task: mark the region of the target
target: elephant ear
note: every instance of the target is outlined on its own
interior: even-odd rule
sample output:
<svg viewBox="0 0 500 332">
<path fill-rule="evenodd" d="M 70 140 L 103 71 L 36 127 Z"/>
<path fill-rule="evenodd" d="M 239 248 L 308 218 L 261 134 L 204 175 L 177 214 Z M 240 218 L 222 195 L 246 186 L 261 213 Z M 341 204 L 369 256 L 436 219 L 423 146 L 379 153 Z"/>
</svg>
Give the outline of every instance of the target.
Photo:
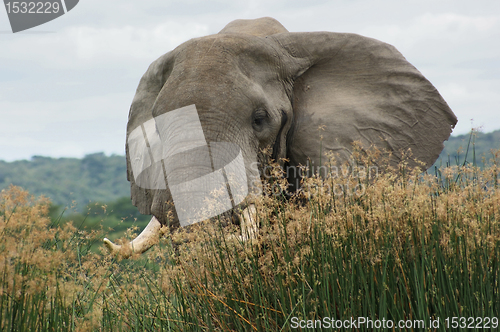
<svg viewBox="0 0 500 332">
<path fill-rule="evenodd" d="M 129 143 L 134 141 L 129 139 L 136 128 L 139 128 L 153 118 L 152 112 L 153 106 L 161 89 L 170 75 L 175 59 L 173 51 L 163 55 L 151 64 L 141 79 L 137 89 L 130 108 L 127 126 L 126 151 L 127 169 L 127 179 L 131 185 L 131 194 L 132 202 L 139 210 L 140 214 L 152 214 L 152 207 L 154 202 L 162 199 L 165 190 L 161 191 L 156 189 L 147 189 L 137 185 L 134 175 L 131 159 L 135 158 Z M 161 218 L 164 214 L 158 213 L 160 222 L 165 223 Z M 165 204 L 154 204 L 156 206 L 162 206 Z"/>
<path fill-rule="evenodd" d="M 414 165 L 416 160 L 424 163 L 426 167 L 430 167 L 438 157 L 443 148 L 443 141 L 447 140 L 457 121 L 456 117 L 433 85 L 392 46 L 373 39 L 353 34 L 321 32 L 311 33 L 292 33 L 269 36 L 283 47 L 291 58 L 291 62 L 302 64 L 297 72 L 293 90 L 294 121 L 287 152 L 291 164 L 304 164 L 309 160 L 317 164 L 324 163 L 327 151 L 337 152 L 341 159 L 346 160 L 350 158 L 353 143 L 358 140 L 364 148 L 373 146 L 392 152 L 391 163 L 397 163 L 402 152 L 411 149 Z"/>
</svg>

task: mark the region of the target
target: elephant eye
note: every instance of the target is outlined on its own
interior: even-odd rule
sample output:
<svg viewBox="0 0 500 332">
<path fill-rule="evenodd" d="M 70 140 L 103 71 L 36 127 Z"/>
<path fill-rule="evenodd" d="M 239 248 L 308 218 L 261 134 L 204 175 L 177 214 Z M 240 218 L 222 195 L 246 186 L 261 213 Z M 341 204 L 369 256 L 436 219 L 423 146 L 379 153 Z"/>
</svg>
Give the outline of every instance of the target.
<svg viewBox="0 0 500 332">
<path fill-rule="evenodd" d="M 268 118 L 268 112 L 262 109 L 258 109 L 260 110 L 256 110 L 253 115 L 253 120 L 252 125 L 255 131 L 262 131 L 264 123 Z"/>
</svg>

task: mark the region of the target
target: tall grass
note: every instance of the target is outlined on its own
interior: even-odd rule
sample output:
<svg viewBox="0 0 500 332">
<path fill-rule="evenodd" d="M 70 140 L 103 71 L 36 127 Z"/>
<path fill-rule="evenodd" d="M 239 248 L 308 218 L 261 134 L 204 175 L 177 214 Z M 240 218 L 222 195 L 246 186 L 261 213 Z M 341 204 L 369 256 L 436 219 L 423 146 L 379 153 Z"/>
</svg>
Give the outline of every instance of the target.
<svg viewBox="0 0 500 332">
<path fill-rule="evenodd" d="M 277 194 L 284 184 L 277 180 L 267 184 L 268 193 L 257 204 L 261 227 L 258 240 L 239 242 L 237 226 L 223 226 L 217 221 L 198 223 L 162 239 L 158 245 L 144 255 L 122 260 L 89 251 L 90 246 L 101 239 L 102 234 L 83 232 L 70 224 L 58 225 L 47 218 L 47 202 L 43 199 L 34 199 L 16 186 L 0 194 L 0 323 L 3 331 L 286 331 L 297 330 L 318 331 L 318 321 L 346 320 L 364 317 L 373 321 L 425 321 L 429 330 L 448 330 L 445 319 L 455 317 L 490 318 L 500 316 L 500 200 L 498 155 L 495 160 L 486 168 L 463 165 L 442 169 L 438 176 L 407 171 L 404 162 L 398 170 L 364 178 L 352 172 L 324 179 L 313 177 L 304 180 L 303 188 L 290 198 Z M 369 331 L 376 330 L 366 325 L 350 329 L 331 329 Z M 410 327 L 395 330 L 424 330 Z"/>
</svg>

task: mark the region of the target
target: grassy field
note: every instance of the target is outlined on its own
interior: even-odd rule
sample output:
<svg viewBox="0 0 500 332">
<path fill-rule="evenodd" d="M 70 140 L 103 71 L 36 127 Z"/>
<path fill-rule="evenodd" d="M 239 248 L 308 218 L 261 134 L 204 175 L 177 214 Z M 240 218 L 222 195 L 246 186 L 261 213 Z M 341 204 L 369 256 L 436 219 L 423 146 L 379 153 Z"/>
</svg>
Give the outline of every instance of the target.
<svg viewBox="0 0 500 332">
<path fill-rule="evenodd" d="M 34 198 L 16 186 L 2 192 L 0 198 L 0 321 L 2 331 L 372 331 L 432 331 L 467 330 L 474 327 L 498 332 L 500 309 L 500 169 L 498 152 L 489 165 L 480 169 L 466 164 L 437 170 L 435 175 L 408 171 L 403 163 L 399 169 L 365 177 L 370 162 L 364 159 L 365 168 L 352 169 L 324 179 L 309 178 L 304 181 L 303 188 L 290 198 L 278 194 L 285 184 L 276 179 L 267 184 L 267 193 L 257 205 L 261 225 L 259 239 L 240 243 L 236 226 L 222 226 L 216 221 L 195 224 L 160 240 L 159 244 L 145 254 L 124 261 L 89 249 L 102 240 L 102 232 L 88 233 L 69 223 L 61 225 L 47 217 L 49 203 L 42 198 Z"/>
</svg>

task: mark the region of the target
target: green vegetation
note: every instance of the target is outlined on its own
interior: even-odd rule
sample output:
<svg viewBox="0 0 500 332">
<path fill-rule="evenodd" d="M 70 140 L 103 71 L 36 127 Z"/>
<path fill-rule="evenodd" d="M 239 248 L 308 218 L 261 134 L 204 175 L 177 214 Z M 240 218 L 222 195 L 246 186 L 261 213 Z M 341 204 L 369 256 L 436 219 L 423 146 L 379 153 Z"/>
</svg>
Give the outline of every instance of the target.
<svg viewBox="0 0 500 332">
<path fill-rule="evenodd" d="M 431 331 L 465 330 L 473 325 L 497 330 L 500 310 L 500 207 L 499 152 L 496 159 L 481 169 L 469 165 L 449 167 L 438 172 L 439 177 L 426 173 L 408 172 L 404 164 L 395 170 L 371 179 L 352 175 L 326 179 L 310 178 L 305 180 L 304 189 L 291 198 L 270 194 L 275 188 L 286 185 L 277 180 L 264 189 L 269 193 L 256 203 L 261 227 L 258 239 L 242 243 L 238 239 L 238 229 L 215 221 L 199 223 L 161 239 L 158 245 L 144 255 L 125 260 L 94 252 L 89 249 L 102 238 L 102 233 L 85 231 L 77 224 L 53 222 L 47 217 L 49 206 L 46 201 L 34 199 L 15 186 L 1 193 L 0 200 L 0 330 L 14 331 L 319 331 L 317 320 L 326 321 L 364 317 L 373 321 L 398 323 L 402 320 L 419 324 L 422 320 Z M 359 325 L 355 328 L 331 330 L 374 331 L 373 327 Z M 362 188 L 349 193 L 328 188 Z M 429 328 L 430 320 L 439 320 L 439 327 Z M 369 166 L 371 159 L 363 159 L 359 164 Z M 421 331 L 425 329 L 408 327 L 400 330 Z M 451 317 L 476 318 L 455 321 Z M 299 323 L 303 329 L 293 329 Z"/>
<path fill-rule="evenodd" d="M 34 195 L 44 195 L 50 198 L 53 204 L 63 207 L 73 207 L 82 213 L 89 202 L 110 202 L 120 198 L 130 196 L 130 188 L 126 176 L 126 162 L 123 156 L 112 155 L 108 157 L 101 153 L 87 155 L 83 159 L 69 158 L 62 158 L 58 159 L 36 156 L 29 160 L 14 161 L 9 163 L 0 160 L 0 190 L 7 188 L 11 185 L 19 186 L 27 190 Z"/>
<path fill-rule="evenodd" d="M 478 166 L 482 166 L 484 162 L 488 162 L 492 158 L 491 149 L 496 150 L 500 145 L 500 130 L 494 131 L 490 133 L 483 133 L 473 130 L 471 133 L 457 136 L 452 136 L 449 140 L 444 143 L 445 146 L 443 150 L 435 164 L 436 166 L 447 165 L 454 165 L 461 164 L 466 160 L 471 163 L 475 162 Z"/>
<path fill-rule="evenodd" d="M 51 205 L 49 209 L 49 215 L 53 221 L 59 224 L 64 224 L 70 222 L 84 230 L 89 232 L 94 231 L 100 231 L 104 232 L 105 236 L 113 240 L 123 236 L 128 229 L 133 228 L 141 228 L 145 227 L 152 216 L 140 214 L 137 208 L 132 205 L 130 198 L 123 197 L 108 203 L 103 203 L 97 202 L 88 204 L 82 212 L 71 212 L 71 210 L 64 210 L 57 206 Z"/>
</svg>

